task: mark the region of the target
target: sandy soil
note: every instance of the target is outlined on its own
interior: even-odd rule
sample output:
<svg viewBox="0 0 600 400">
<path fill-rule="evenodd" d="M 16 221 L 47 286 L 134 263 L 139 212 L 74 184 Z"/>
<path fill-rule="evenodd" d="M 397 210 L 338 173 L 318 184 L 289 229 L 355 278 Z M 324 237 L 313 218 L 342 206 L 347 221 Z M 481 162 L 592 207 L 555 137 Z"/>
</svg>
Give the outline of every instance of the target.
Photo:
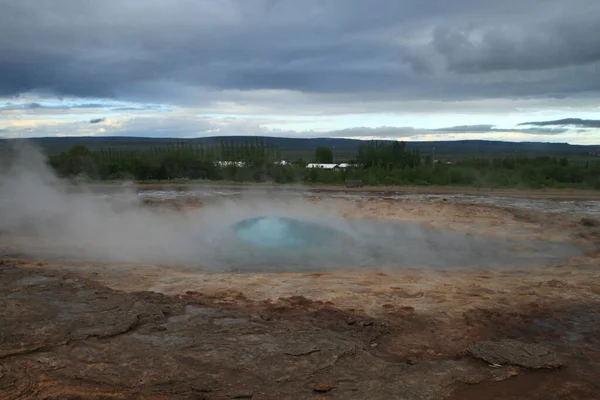
<svg viewBox="0 0 600 400">
<path fill-rule="evenodd" d="M 306 191 L 316 193 L 342 192 L 347 193 L 404 194 L 429 194 L 452 195 L 456 194 L 482 196 L 505 197 L 529 199 L 595 200 L 600 200 L 600 191 L 568 188 L 562 189 L 541 189 L 483 188 L 445 186 L 401 186 L 397 185 L 383 186 L 367 186 L 359 188 L 347 188 L 342 185 L 279 185 L 267 183 L 229 184 L 199 183 L 153 183 L 136 185 L 136 189 L 140 191 L 166 190 L 173 191 L 214 190 L 255 190 Z M 97 190 L 103 192 L 114 190 L 119 190 L 124 186 L 120 184 L 100 183 L 90 185 Z"/>
<path fill-rule="evenodd" d="M 588 246 L 587 254 L 557 265 L 535 266 L 526 269 L 495 271 L 485 269 L 448 271 L 406 269 L 400 271 L 263 274 L 230 274 L 206 273 L 163 265 L 54 262 L 23 257 L 0 259 L 0 315 L 4 325 L 0 330 L 0 398 L 52 398 L 347 399 L 595 399 L 600 388 L 596 375 L 600 368 L 600 275 L 599 265 L 600 223 L 571 214 L 553 214 L 481 205 L 457 204 L 451 200 L 331 200 L 324 195 L 311 201 L 325 202 L 351 217 L 409 220 L 437 228 L 466 231 L 472 234 L 577 243 Z M 473 356 L 472 346 L 489 341 L 498 345 L 504 358 L 491 362 Z M 502 347 L 505 339 L 543 346 L 543 355 Z M 202 201 L 147 201 L 148 206 L 182 208 L 202 207 Z M 2 246 L 6 252 L 12 247 L 22 250 L 28 243 L 15 244 L 4 236 Z M 562 362 L 544 365 L 549 356 Z"/>
</svg>

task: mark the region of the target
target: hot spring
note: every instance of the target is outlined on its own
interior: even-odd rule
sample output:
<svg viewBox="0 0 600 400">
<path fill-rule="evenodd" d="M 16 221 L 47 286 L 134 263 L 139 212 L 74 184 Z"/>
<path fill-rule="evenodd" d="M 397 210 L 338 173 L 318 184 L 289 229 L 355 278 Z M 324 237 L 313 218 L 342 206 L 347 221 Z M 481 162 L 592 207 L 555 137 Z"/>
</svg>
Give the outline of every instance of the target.
<svg viewBox="0 0 600 400">
<path fill-rule="evenodd" d="M 275 248 L 293 248 L 317 246 L 322 246 L 332 241 L 339 240 L 344 234 L 336 229 L 317 223 L 290 218 L 267 216 L 246 219 L 234 224 L 233 229 L 241 243 L 258 248 L 266 249 Z"/>
<path fill-rule="evenodd" d="M 409 221 L 343 220 L 337 221 L 313 221 L 274 215 L 263 215 L 240 220 L 233 223 L 218 235 L 212 246 L 214 254 L 204 262 L 223 271 L 250 272 L 309 272 L 329 270 L 358 269 L 430 268 L 435 269 L 511 268 L 558 263 L 569 257 L 580 254 L 581 250 L 568 243 L 526 240 L 487 236 L 474 236 L 464 232 L 437 230 Z"/>
</svg>

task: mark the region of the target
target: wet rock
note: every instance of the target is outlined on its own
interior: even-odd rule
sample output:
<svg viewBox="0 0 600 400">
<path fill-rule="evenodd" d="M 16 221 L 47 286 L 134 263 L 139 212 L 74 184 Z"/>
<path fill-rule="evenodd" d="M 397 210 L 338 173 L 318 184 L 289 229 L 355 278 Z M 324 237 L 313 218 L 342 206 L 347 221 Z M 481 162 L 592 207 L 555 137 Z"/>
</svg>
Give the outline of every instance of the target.
<svg viewBox="0 0 600 400">
<path fill-rule="evenodd" d="M 191 382 L 190 387 L 193 392 L 208 393 L 215 391 L 217 387 L 218 389 L 218 382 L 215 380 L 208 379 L 204 380 Z"/>
<path fill-rule="evenodd" d="M 348 326 L 349 325 L 350 325 L 362 327 L 369 327 L 374 325 L 374 321 L 371 320 L 357 319 L 352 318 L 347 321 Z"/>
<path fill-rule="evenodd" d="M 485 361 L 492 365 L 515 365 L 528 368 L 537 369 L 550 369 L 557 368 L 565 364 L 556 353 L 540 345 L 521 342 L 516 340 L 505 339 L 498 341 L 488 341 L 476 343 L 468 349 L 467 353 L 474 357 Z"/>
<path fill-rule="evenodd" d="M 39 276 L 35 275 L 37 276 L 26 277 L 18 280 L 16 283 L 18 285 L 26 286 L 43 284 L 47 282 L 50 282 L 55 281 L 59 278 L 53 277 Z"/>
<path fill-rule="evenodd" d="M 600 220 L 593 218 L 587 217 L 585 217 L 580 220 L 581 225 L 588 227 L 596 227 L 600 226 Z"/>
<path fill-rule="evenodd" d="M 227 396 L 231 399 L 251 399 L 253 396 L 253 392 L 251 391 L 239 391 L 231 393 Z"/>
<path fill-rule="evenodd" d="M 500 370 L 497 372 L 493 373 L 493 380 L 497 382 L 499 382 L 513 377 L 518 375 L 520 371 L 519 372 L 519 367 L 510 366 L 508 368 Z"/>
<path fill-rule="evenodd" d="M 419 361 L 418 358 L 414 357 L 409 357 L 406 359 L 406 363 L 410 365 L 414 365 L 418 364 Z"/>
<path fill-rule="evenodd" d="M 336 388 L 335 384 L 324 382 L 319 382 L 321 383 L 317 383 L 313 388 L 313 391 L 320 393 L 326 393 Z"/>
<path fill-rule="evenodd" d="M 554 279 L 552 279 L 541 284 L 541 286 L 549 287 L 554 288 L 563 288 L 568 286 L 568 285 L 565 281 Z"/>
<path fill-rule="evenodd" d="M 424 293 L 420 291 L 419 292 L 411 293 L 406 291 L 401 288 L 397 287 L 392 287 L 393 290 L 394 288 L 394 296 L 401 298 L 420 298 L 424 296 Z"/>
</svg>

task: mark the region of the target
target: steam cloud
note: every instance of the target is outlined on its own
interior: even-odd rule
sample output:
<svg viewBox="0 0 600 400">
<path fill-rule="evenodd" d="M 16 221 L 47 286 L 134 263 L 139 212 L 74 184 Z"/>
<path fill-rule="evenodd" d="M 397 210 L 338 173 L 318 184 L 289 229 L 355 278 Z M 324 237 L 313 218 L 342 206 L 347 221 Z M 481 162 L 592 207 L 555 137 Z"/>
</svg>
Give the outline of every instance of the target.
<svg viewBox="0 0 600 400">
<path fill-rule="evenodd" d="M 194 210 L 176 211 L 164 207 L 156 209 L 144 206 L 135 192 L 124 187 L 109 196 L 59 179 L 46 164 L 44 155 L 29 146 L 22 146 L 0 172 L 0 256 L 16 251 L 32 257 L 117 262 L 147 262 L 185 265 L 207 271 L 242 271 L 325 270 L 331 268 L 386 268 L 411 267 L 452 268 L 492 268 L 555 262 L 575 252 L 570 246 L 553 243 L 531 243 L 535 250 L 519 253 L 511 252 L 507 249 L 524 243 L 506 239 L 475 237 L 458 233 L 428 230 L 415 223 L 405 222 L 401 224 L 382 221 L 353 221 L 342 218 L 334 208 L 297 197 L 276 196 L 272 193 L 250 191 L 237 199 L 223 200 Z M 240 245 L 231 228 L 241 221 L 266 215 L 286 217 L 320 224 L 340 233 L 341 239 L 308 248 L 266 250 Z"/>
<path fill-rule="evenodd" d="M 124 187 L 108 196 L 58 178 L 46 164 L 44 154 L 28 145 L 19 147 L 9 164 L 4 166 L 0 178 L 0 233 L 4 233 L 6 243 L 18 237 L 26 239 L 27 251 L 34 255 L 43 253 L 47 256 L 66 257 L 109 261 L 176 263 L 190 264 L 209 269 L 222 267 L 224 237 L 233 224 L 245 218 L 267 214 L 287 216 L 316 221 L 326 219 L 342 227 L 343 223 L 341 217 L 332 217 L 332 210 L 322 206 L 318 207 L 302 201 L 274 200 L 272 195 L 257 196 L 250 194 L 241 200 L 225 200 L 198 210 L 178 211 L 166 209 L 157 210 L 144 206 L 135 192 Z"/>
</svg>

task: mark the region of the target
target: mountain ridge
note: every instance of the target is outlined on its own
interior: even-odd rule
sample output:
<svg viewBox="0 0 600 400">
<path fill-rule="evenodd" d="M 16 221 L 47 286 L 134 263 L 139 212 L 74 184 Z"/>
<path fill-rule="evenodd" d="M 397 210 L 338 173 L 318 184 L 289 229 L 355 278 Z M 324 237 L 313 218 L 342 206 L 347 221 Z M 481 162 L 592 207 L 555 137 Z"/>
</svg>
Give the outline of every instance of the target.
<svg viewBox="0 0 600 400">
<path fill-rule="evenodd" d="M 0 139 L 0 145 L 24 141 L 29 141 L 49 154 L 57 154 L 75 145 L 83 145 L 93 150 L 112 148 L 119 150 L 141 150 L 180 143 L 190 144 L 219 145 L 223 139 L 236 143 L 244 143 L 245 141 L 262 140 L 266 143 L 278 146 L 281 150 L 294 151 L 311 151 L 318 147 L 329 147 L 334 148 L 336 152 L 353 152 L 366 140 L 342 138 L 294 138 L 263 136 L 218 136 L 195 138 L 165 138 L 114 136 L 72 136 L 68 137 L 43 137 L 24 139 Z M 492 155 L 516 153 L 536 155 L 577 155 L 596 154 L 600 153 L 600 145 L 575 145 L 567 143 L 545 142 L 516 142 L 480 139 L 476 140 L 434 141 L 406 142 L 408 148 L 426 153 L 462 155 Z"/>
</svg>

